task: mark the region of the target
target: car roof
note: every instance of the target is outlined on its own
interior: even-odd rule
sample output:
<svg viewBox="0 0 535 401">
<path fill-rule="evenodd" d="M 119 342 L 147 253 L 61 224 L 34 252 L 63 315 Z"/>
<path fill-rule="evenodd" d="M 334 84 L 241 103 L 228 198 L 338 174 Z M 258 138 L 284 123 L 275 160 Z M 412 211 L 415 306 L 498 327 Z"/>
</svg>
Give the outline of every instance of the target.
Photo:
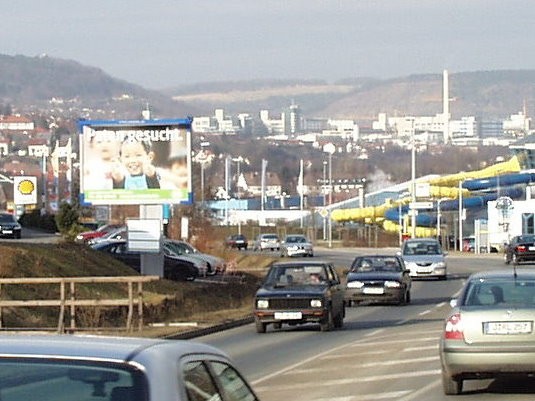
<svg viewBox="0 0 535 401">
<path fill-rule="evenodd" d="M 315 260 L 313 261 L 284 261 L 274 262 L 270 265 L 273 266 L 302 266 L 321 265 L 328 265 L 333 263 L 327 261 L 321 260 Z"/>
<path fill-rule="evenodd" d="M 52 335 L 40 334 L 0 334 L 0 355 L 64 356 L 74 358 L 93 358 L 126 361 L 133 359 L 138 354 L 147 350 L 160 347 L 166 349 L 171 346 L 176 354 L 207 353 L 216 354 L 227 357 L 224 353 L 208 345 L 184 340 L 173 340 L 127 337 L 71 335 L 56 334 Z"/>
<path fill-rule="evenodd" d="M 515 269 L 511 268 L 509 269 L 504 269 L 489 271 L 483 271 L 474 273 L 470 276 L 470 280 L 478 280 L 501 279 L 508 279 L 513 278 L 516 270 L 516 279 L 535 279 L 535 271 L 528 269 L 517 268 Z"/>
</svg>

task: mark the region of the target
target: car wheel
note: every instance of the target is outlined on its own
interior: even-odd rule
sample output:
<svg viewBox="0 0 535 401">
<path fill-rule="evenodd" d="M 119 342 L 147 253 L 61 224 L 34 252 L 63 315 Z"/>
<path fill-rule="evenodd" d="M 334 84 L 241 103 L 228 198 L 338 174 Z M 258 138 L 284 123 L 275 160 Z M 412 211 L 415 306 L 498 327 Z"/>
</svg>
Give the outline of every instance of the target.
<svg viewBox="0 0 535 401">
<path fill-rule="evenodd" d="M 331 331 L 334 325 L 333 318 L 332 310 L 330 309 L 329 308 L 327 315 L 320 323 L 320 330 L 323 332 Z"/>
<path fill-rule="evenodd" d="M 458 395 L 462 393 L 463 381 L 462 379 L 454 380 L 453 378 L 443 371 L 442 374 L 442 378 L 443 388 L 445 395 Z"/>
<path fill-rule="evenodd" d="M 255 322 L 256 328 L 256 332 L 259 333 L 264 333 L 266 332 L 266 328 L 267 324 L 262 322 L 258 319 L 256 319 Z"/>
<path fill-rule="evenodd" d="M 273 324 L 274 329 L 280 330 L 282 328 L 282 324 L 281 322 L 277 322 Z"/>
<path fill-rule="evenodd" d="M 504 262 L 506 265 L 510 264 L 511 261 L 510 260 L 507 253 L 508 252 L 504 253 Z"/>
</svg>

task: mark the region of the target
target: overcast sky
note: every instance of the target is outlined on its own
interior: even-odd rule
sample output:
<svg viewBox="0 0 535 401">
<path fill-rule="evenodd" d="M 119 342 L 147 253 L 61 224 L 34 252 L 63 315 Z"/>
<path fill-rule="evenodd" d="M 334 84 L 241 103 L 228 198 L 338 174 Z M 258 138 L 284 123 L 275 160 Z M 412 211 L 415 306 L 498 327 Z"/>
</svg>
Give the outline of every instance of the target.
<svg viewBox="0 0 535 401">
<path fill-rule="evenodd" d="M 1 54 L 33 56 L 45 53 L 53 57 L 73 60 L 85 65 L 98 67 L 114 77 L 153 89 L 160 89 L 189 83 L 270 78 L 287 79 L 321 79 L 331 82 L 342 78 L 365 77 L 389 78 L 421 73 L 440 73 L 447 68 L 451 73 L 467 71 L 508 69 L 535 69 L 535 3 L 531 0 L 145 0 L 46 0 L 2 0 L 2 30 L 0 48 Z"/>
</svg>

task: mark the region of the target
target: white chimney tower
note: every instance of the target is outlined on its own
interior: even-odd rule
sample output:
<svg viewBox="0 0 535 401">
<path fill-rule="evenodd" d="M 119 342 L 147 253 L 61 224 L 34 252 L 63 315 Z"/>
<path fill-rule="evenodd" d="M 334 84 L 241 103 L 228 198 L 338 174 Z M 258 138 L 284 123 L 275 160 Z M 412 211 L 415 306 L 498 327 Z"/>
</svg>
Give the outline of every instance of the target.
<svg viewBox="0 0 535 401">
<path fill-rule="evenodd" d="M 449 108 L 449 90 L 448 71 L 444 69 L 443 74 L 443 116 L 444 122 L 443 129 L 444 143 L 448 143 L 450 139 L 449 126 L 450 115 Z"/>
</svg>

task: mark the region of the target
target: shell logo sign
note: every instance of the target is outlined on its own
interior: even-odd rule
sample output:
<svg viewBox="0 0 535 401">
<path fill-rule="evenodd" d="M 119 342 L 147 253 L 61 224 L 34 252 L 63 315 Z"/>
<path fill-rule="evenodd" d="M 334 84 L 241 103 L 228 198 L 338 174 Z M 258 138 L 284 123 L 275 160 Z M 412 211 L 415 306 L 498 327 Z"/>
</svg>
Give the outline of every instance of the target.
<svg viewBox="0 0 535 401">
<path fill-rule="evenodd" d="M 14 183 L 14 204 L 16 205 L 37 204 L 37 177 L 21 176 L 13 177 Z"/>
</svg>

